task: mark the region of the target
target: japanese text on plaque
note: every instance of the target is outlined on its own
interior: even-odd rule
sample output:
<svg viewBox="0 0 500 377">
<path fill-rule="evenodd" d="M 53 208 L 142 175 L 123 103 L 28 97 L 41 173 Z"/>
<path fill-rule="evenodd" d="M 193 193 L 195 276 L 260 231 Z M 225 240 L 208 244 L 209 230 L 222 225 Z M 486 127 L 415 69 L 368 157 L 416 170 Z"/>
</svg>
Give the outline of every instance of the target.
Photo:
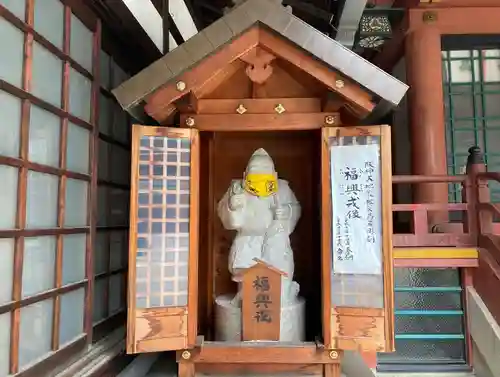
<svg viewBox="0 0 500 377">
<path fill-rule="evenodd" d="M 331 162 L 333 222 L 332 236 L 333 244 L 333 263 L 334 273 L 363 274 L 381 274 L 381 192 L 379 146 L 378 144 L 363 145 L 331 146 Z"/>
<path fill-rule="evenodd" d="M 255 291 L 255 297 L 253 303 L 255 307 L 255 312 L 254 319 L 259 323 L 272 323 L 273 320 L 272 315 L 271 306 L 273 303 L 271 299 L 270 292 L 271 288 L 269 278 L 266 276 L 256 276 L 256 278 L 253 282 L 253 287 Z"/>
</svg>

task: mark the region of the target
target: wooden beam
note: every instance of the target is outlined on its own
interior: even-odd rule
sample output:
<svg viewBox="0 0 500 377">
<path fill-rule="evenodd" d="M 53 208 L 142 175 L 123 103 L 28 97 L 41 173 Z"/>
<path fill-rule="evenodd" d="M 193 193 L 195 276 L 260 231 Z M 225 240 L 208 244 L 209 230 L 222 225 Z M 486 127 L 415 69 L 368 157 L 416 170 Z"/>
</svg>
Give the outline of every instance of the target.
<svg viewBox="0 0 500 377">
<path fill-rule="evenodd" d="M 331 126 L 338 125 L 340 118 L 338 113 L 323 113 L 270 114 L 246 114 L 242 115 L 236 114 L 181 114 L 181 127 L 188 127 L 195 128 L 201 131 L 261 131 L 284 130 L 309 130 L 320 129 L 326 125 Z"/>
<path fill-rule="evenodd" d="M 479 255 L 478 249 L 474 247 L 421 247 L 413 248 L 394 248 L 394 259 L 477 259 Z"/>
<path fill-rule="evenodd" d="M 259 29 L 259 45 L 267 49 L 274 54 L 289 62 L 314 77 L 334 92 L 363 109 L 366 115 L 372 112 L 375 106 L 372 101 L 372 97 L 367 91 L 332 69 L 312 58 L 300 50 L 291 43 L 263 29 Z"/>
<path fill-rule="evenodd" d="M 169 39 L 169 33 L 171 34 L 175 42 L 179 45 L 185 42 L 176 24 L 172 18 L 169 11 L 169 0 L 152 0 L 153 4 L 162 18 L 162 22 L 168 24 L 168 30 L 163 29 L 163 37 Z M 170 49 L 163 48 L 163 54 L 169 53 Z M 184 1 L 189 11 L 189 6 L 185 0 Z M 196 26 L 196 21 L 191 13 L 191 15 Z M 201 30 L 200 28 L 197 29 Z"/>
<path fill-rule="evenodd" d="M 401 247 L 453 247 L 457 245 L 474 247 L 476 243 L 473 236 L 466 234 L 427 234 L 423 235 L 409 234 L 393 234 L 393 244 L 394 248 Z"/>
<path fill-rule="evenodd" d="M 258 45 L 258 27 L 253 27 L 230 44 L 226 45 L 216 53 L 207 57 L 191 69 L 187 70 L 178 76 L 173 81 L 162 88 L 156 91 L 145 100 L 152 110 L 158 107 L 163 107 L 173 102 L 191 91 L 195 92 L 213 77 L 225 70 L 228 65 Z M 182 87 L 176 84 L 182 82 Z"/>
<path fill-rule="evenodd" d="M 197 101 L 198 111 L 193 111 L 199 114 L 238 114 L 238 109 L 244 109 L 244 114 L 276 114 L 283 108 L 283 114 L 298 113 L 314 113 L 321 112 L 321 100 L 318 98 L 265 98 L 261 99 L 201 99 Z M 335 112 L 334 109 L 328 112 Z M 282 108 L 278 108 L 280 104 Z"/>
<path fill-rule="evenodd" d="M 445 258 L 432 258 L 416 259 L 403 258 L 399 259 L 394 259 L 394 267 L 399 268 L 467 268 L 473 268 L 478 267 L 479 263 L 478 259 L 468 258 L 451 259 Z"/>
<path fill-rule="evenodd" d="M 205 342 L 200 348 L 191 353 L 191 357 L 188 361 L 182 358 L 182 351 L 177 351 L 177 359 L 180 364 L 185 363 L 205 363 L 210 364 L 212 363 L 251 364 L 323 364 L 340 363 L 343 355 L 342 351 L 338 350 L 335 358 L 330 357 L 331 352 L 327 349 L 318 349 L 315 343 L 302 343 L 300 347 L 280 347 L 279 343 L 263 342 L 267 346 L 240 346 L 238 347 L 215 345 L 211 347 L 209 342 Z"/>
</svg>

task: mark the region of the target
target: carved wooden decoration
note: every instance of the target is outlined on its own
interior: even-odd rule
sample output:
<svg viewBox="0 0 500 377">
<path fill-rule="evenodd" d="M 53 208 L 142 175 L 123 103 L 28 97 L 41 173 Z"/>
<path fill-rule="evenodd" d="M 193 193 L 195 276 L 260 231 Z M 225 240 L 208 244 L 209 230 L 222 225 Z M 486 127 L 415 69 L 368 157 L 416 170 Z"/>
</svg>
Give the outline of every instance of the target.
<svg viewBox="0 0 500 377">
<path fill-rule="evenodd" d="M 242 305 L 242 316 L 243 340 L 279 340 L 280 334 L 281 298 L 281 278 L 286 274 L 261 260 L 255 259 L 257 263 L 253 266 L 247 269 L 243 274 Z"/>
<path fill-rule="evenodd" d="M 243 61 L 248 64 L 245 72 L 252 82 L 259 84 L 263 84 L 273 73 L 273 68 L 271 65 L 271 63 L 276 57 L 272 54 L 260 48 L 255 48 L 245 55 L 240 58 Z"/>
</svg>

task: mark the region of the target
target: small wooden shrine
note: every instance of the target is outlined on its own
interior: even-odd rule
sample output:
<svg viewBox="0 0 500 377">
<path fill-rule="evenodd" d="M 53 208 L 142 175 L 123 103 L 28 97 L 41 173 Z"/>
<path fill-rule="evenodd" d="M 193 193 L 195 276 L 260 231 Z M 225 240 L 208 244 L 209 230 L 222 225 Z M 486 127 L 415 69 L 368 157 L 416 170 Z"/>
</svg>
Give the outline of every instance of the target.
<svg viewBox="0 0 500 377">
<path fill-rule="evenodd" d="M 232 8 L 225 16 L 113 91 L 124 108 L 139 118 L 144 112 L 160 125 L 134 125 L 133 146 L 127 340 L 127 352 L 136 353 L 178 350 L 179 375 L 185 377 L 200 373 L 225 374 L 290 372 L 338 377 L 344 350 L 390 352 L 394 350 L 391 188 L 391 139 L 389 126 L 370 125 L 399 103 L 408 87 L 302 21 L 280 3 L 272 0 L 249 0 Z M 235 214 L 243 204 L 263 207 L 241 217 L 244 226 L 252 215 L 255 227 L 268 222 L 277 226 L 273 235 L 256 233 L 227 222 L 222 213 Z M 270 169 L 264 185 L 252 180 L 254 166 Z M 233 256 L 247 246 L 246 265 Z M 268 250 L 248 246 L 252 243 L 265 244 L 279 240 Z M 269 190 L 268 196 L 258 196 L 258 190 Z M 257 260 L 249 256 L 257 250 Z"/>
</svg>

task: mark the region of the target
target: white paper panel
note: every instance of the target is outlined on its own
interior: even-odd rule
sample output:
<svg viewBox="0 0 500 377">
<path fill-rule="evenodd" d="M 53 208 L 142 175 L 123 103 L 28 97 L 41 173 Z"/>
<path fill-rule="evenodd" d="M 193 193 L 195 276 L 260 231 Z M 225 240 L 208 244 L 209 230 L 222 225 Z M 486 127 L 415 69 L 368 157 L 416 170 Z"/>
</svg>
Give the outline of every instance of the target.
<svg viewBox="0 0 500 377">
<path fill-rule="evenodd" d="M 381 214 L 381 190 L 379 145 L 374 144 L 366 145 L 353 145 L 331 146 L 332 207 L 333 206 L 332 218 L 333 274 L 373 274 L 380 275 L 382 271 L 382 237 Z"/>
<path fill-rule="evenodd" d="M 0 79 L 4 80 L 18 87 L 22 86 L 23 55 L 24 47 L 24 33 L 17 28 L 15 26 L 5 19 L 0 17 L 0 34 L 2 38 L 2 49 L 0 49 Z"/>
</svg>

